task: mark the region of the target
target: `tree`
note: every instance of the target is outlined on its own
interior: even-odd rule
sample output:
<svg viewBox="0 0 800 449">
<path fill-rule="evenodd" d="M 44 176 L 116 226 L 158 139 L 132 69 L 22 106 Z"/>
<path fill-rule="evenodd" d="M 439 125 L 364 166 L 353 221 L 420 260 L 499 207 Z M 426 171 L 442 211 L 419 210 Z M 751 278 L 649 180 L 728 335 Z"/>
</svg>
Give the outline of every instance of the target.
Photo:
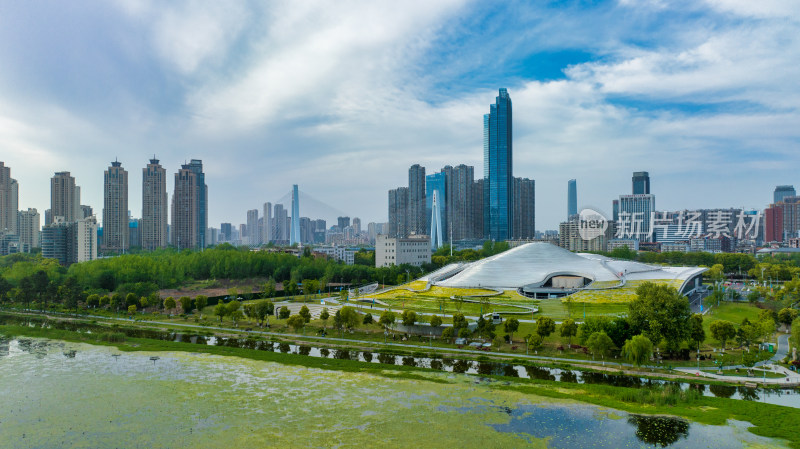
<svg viewBox="0 0 800 449">
<path fill-rule="evenodd" d="M 274 313 L 274 304 L 270 300 L 266 299 L 262 299 L 255 302 L 255 316 L 256 316 L 260 326 L 263 326 L 266 320 L 268 327 L 268 317 Z"/>
<path fill-rule="evenodd" d="M 169 296 L 164 301 L 164 308 L 168 311 L 169 311 L 173 310 L 176 306 L 176 302 L 173 297 Z"/>
<path fill-rule="evenodd" d="M 236 310 L 229 311 L 229 314 L 232 320 L 233 320 L 234 326 L 237 326 L 238 322 L 244 318 L 244 315 L 241 309 L 237 308 Z"/>
<path fill-rule="evenodd" d="M 538 318 L 537 323 L 536 333 L 542 336 L 543 338 L 548 336 L 554 332 L 556 327 L 554 319 L 544 316 Z"/>
<path fill-rule="evenodd" d="M 290 314 L 290 312 L 287 306 L 282 306 L 279 311 L 279 319 L 285 319 L 289 318 Z"/>
<path fill-rule="evenodd" d="M 87 306 L 90 307 L 94 308 L 98 307 L 100 303 L 100 299 L 99 295 L 95 294 L 94 294 L 87 296 Z"/>
<path fill-rule="evenodd" d="M 343 327 L 347 330 L 354 329 L 360 322 L 359 314 L 354 307 L 350 306 L 345 306 L 338 310 L 341 318 L 341 323 Z"/>
<path fill-rule="evenodd" d="M 300 329 L 305 326 L 306 323 L 305 318 L 299 315 L 291 315 L 287 320 L 287 325 L 291 326 L 296 333 Z"/>
<path fill-rule="evenodd" d="M 613 342 L 609 336 L 605 332 L 602 331 L 591 334 L 587 342 L 587 345 L 594 355 L 600 355 L 604 359 L 608 355 L 613 347 Z"/>
<path fill-rule="evenodd" d="M 396 316 L 394 312 L 387 310 L 380 315 L 379 322 L 383 326 L 388 328 L 393 326 L 396 320 Z"/>
<path fill-rule="evenodd" d="M 342 302 L 346 302 L 348 299 L 348 295 L 349 293 L 347 289 L 343 288 L 339 291 L 339 300 Z"/>
<path fill-rule="evenodd" d="M 714 339 L 720 342 L 723 351 L 728 340 L 733 339 L 736 335 L 736 329 L 733 323 L 726 320 L 716 320 L 710 324 L 710 331 Z"/>
<path fill-rule="evenodd" d="M 327 308 L 323 308 L 320 315 L 320 319 L 323 321 L 324 325 L 325 329 L 326 328 L 327 320 L 328 320 L 330 316 L 329 312 Z"/>
<path fill-rule="evenodd" d="M 404 326 L 413 326 L 417 320 L 417 316 L 415 311 L 410 310 L 404 310 L 401 315 L 401 319 Z"/>
<path fill-rule="evenodd" d="M 79 301 L 80 301 L 83 293 L 81 288 L 77 281 L 74 277 L 68 277 L 65 281 L 59 288 L 59 292 L 64 304 L 67 309 L 74 309 L 77 311 Z"/>
<path fill-rule="evenodd" d="M 535 351 L 542 347 L 544 339 L 543 336 L 537 333 L 528 336 L 527 341 L 528 348 Z"/>
<path fill-rule="evenodd" d="M 464 329 L 468 328 L 468 323 L 465 317 L 462 313 L 455 313 L 453 316 L 453 327 L 455 332 L 459 331 L 460 329 Z"/>
<path fill-rule="evenodd" d="M 452 327 L 447 327 L 443 329 L 442 334 L 442 339 L 448 342 L 452 340 L 454 333 L 454 331 Z"/>
<path fill-rule="evenodd" d="M 0 302 L 4 301 L 3 300 L 12 289 L 14 287 L 2 276 L 0 276 Z"/>
<path fill-rule="evenodd" d="M 513 341 L 513 333 L 517 331 L 519 327 L 519 321 L 515 318 L 508 318 L 504 323 L 504 330 L 509 336 L 509 342 Z"/>
<path fill-rule="evenodd" d="M 219 318 L 220 323 L 222 323 L 223 317 L 227 316 L 228 310 L 224 303 L 220 301 L 214 308 L 214 315 L 218 316 Z"/>
<path fill-rule="evenodd" d="M 706 338 L 705 332 L 703 326 L 703 315 L 696 313 L 691 315 L 689 323 L 689 339 L 692 343 L 692 347 L 699 348 L 699 346 Z"/>
<path fill-rule="evenodd" d="M 367 313 L 364 317 L 362 321 L 362 324 L 367 325 L 372 324 L 374 321 L 374 319 L 371 313 Z"/>
<path fill-rule="evenodd" d="M 430 326 L 435 327 L 441 326 L 442 322 L 442 319 L 437 315 L 433 315 L 431 318 L 430 322 Z"/>
<path fill-rule="evenodd" d="M 791 329 L 790 341 L 792 346 L 796 348 L 800 347 L 800 319 L 796 319 L 792 322 Z"/>
<path fill-rule="evenodd" d="M 241 305 L 240 301 L 234 300 L 229 302 L 226 306 L 227 310 L 227 315 L 231 317 L 236 325 L 237 318 L 240 318 L 244 315 L 240 313 L 234 317 L 234 313 L 238 311 L 240 312 Z"/>
<path fill-rule="evenodd" d="M 650 339 L 643 335 L 637 335 L 626 341 L 622 349 L 622 355 L 624 359 L 638 367 L 649 361 L 653 351 L 653 345 Z"/>
<path fill-rule="evenodd" d="M 110 305 L 115 311 L 119 311 L 123 304 L 124 300 L 123 296 L 119 292 L 115 292 L 111 297 L 111 301 Z"/>
<path fill-rule="evenodd" d="M 636 291 L 637 298 L 630 302 L 628 317 L 634 332 L 642 334 L 655 344 L 665 340 L 670 351 L 678 350 L 681 342 L 689 338 L 689 319 L 691 312 L 688 300 L 685 296 L 680 295 L 674 287 L 649 282 L 645 282 L 638 287 Z"/>
<path fill-rule="evenodd" d="M 125 297 L 125 302 L 127 306 L 134 305 L 138 304 L 138 298 L 136 294 L 132 293 L 128 293 Z"/>
<path fill-rule="evenodd" d="M 128 306 L 128 312 L 130 315 L 134 315 L 135 314 L 137 309 L 136 305 L 132 305 Z"/>
<path fill-rule="evenodd" d="M 190 297 L 186 296 L 182 296 L 179 300 L 182 309 L 185 314 L 191 313 L 192 307 L 192 301 Z"/>
<path fill-rule="evenodd" d="M 276 283 L 274 279 L 270 278 L 269 280 L 262 285 L 262 298 L 271 298 L 275 296 L 276 290 Z"/>
<path fill-rule="evenodd" d="M 203 295 L 198 295 L 195 299 L 195 306 L 199 313 L 200 312 L 202 318 L 202 313 L 203 309 L 207 306 L 208 302 L 208 300 L 207 296 Z"/>
<path fill-rule="evenodd" d="M 794 309 L 786 308 L 782 308 L 778 313 L 777 319 L 779 323 L 784 325 L 788 327 L 791 326 L 792 322 L 798 317 L 798 311 Z"/>
<path fill-rule="evenodd" d="M 309 323 L 311 319 L 311 315 L 309 310 L 307 306 L 303 305 L 300 310 L 298 314 L 304 319 L 306 323 Z"/>
<path fill-rule="evenodd" d="M 568 338 L 568 344 L 571 345 L 571 338 L 575 336 L 578 330 L 578 326 L 573 319 L 567 319 L 562 322 L 560 330 L 560 335 L 563 339 L 564 337 Z"/>
</svg>

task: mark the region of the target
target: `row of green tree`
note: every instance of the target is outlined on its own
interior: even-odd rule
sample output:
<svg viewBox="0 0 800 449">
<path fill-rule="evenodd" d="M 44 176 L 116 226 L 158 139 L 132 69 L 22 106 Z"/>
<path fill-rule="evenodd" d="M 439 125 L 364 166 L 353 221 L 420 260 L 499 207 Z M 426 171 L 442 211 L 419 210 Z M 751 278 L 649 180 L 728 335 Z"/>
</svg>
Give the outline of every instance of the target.
<svg viewBox="0 0 800 449">
<path fill-rule="evenodd" d="M 296 285 L 307 279 L 318 281 L 318 285 L 327 285 L 331 283 L 359 283 L 378 282 L 389 284 L 400 283 L 423 274 L 423 268 L 404 265 L 378 268 L 362 265 L 347 265 L 328 259 L 264 251 L 253 251 L 224 244 L 204 251 L 179 251 L 167 249 L 142 254 L 124 255 L 71 265 L 68 269 L 51 259 L 45 259 L 38 255 L 17 254 L 0 258 L 0 277 L 14 288 L 22 287 L 27 291 L 31 280 L 39 290 L 43 287 L 43 276 L 57 288 L 70 279 L 87 294 L 103 294 L 112 292 L 133 293 L 138 296 L 146 296 L 160 289 L 179 287 L 195 280 L 265 278 L 278 282 Z"/>
</svg>

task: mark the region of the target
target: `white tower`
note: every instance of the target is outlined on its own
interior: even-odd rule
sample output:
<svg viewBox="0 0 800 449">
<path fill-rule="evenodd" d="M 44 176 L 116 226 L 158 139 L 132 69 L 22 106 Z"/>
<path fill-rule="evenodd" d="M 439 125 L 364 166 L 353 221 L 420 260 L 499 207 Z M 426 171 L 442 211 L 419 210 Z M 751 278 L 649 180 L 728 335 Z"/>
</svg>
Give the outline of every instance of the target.
<svg viewBox="0 0 800 449">
<path fill-rule="evenodd" d="M 430 233 L 432 250 L 436 250 L 443 245 L 442 234 L 441 214 L 438 199 L 438 191 L 433 189 L 432 204 L 431 228 Z"/>
</svg>

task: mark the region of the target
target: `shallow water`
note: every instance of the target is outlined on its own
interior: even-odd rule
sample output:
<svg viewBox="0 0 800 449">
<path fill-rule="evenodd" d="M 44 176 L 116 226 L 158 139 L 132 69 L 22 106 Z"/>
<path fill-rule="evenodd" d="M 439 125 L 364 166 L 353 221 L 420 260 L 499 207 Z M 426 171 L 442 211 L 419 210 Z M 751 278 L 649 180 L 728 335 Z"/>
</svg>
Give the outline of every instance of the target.
<svg viewBox="0 0 800 449">
<path fill-rule="evenodd" d="M 256 447 L 653 447 L 654 443 L 664 447 L 781 447 L 779 442 L 750 435 L 740 425 L 708 426 L 671 419 L 659 421 L 599 407 L 492 389 L 491 384 L 474 382 L 475 378 L 451 373 L 420 373 L 435 378 L 446 378 L 455 383 L 446 384 L 283 365 L 276 363 L 194 353 L 119 353 L 113 348 L 39 339 L 0 340 L 0 441 L 3 447 L 35 448 L 84 447 L 99 448 Z"/>
</svg>

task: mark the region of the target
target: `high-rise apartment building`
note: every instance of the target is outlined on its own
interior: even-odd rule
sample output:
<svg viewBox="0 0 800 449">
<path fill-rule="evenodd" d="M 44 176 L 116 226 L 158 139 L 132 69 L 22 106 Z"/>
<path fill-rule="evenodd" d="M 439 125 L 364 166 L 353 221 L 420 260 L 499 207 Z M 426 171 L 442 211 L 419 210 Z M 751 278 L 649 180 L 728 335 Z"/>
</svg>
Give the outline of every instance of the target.
<svg viewBox="0 0 800 449">
<path fill-rule="evenodd" d="M 388 213 L 389 225 L 388 234 L 390 237 L 403 238 L 409 235 L 408 218 L 408 196 L 409 189 L 406 187 L 400 187 L 389 191 L 388 198 Z"/>
<path fill-rule="evenodd" d="M 354 233 L 358 234 L 361 233 L 362 229 L 361 224 L 361 219 L 358 217 L 354 217 L 352 220 L 351 225 L 353 229 Z"/>
<path fill-rule="evenodd" d="M 19 237 L 20 250 L 23 252 L 30 252 L 32 248 L 41 248 L 40 232 L 41 226 L 40 215 L 36 208 L 30 208 L 26 210 L 18 212 L 17 229 Z"/>
<path fill-rule="evenodd" d="M 265 202 L 263 205 L 263 214 L 262 237 L 262 243 L 268 243 L 274 240 L 273 233 L 273 215 L 272 204 L 269 202 Z"/>
<path fill-rule="evenodd" d="M 337 217 L 337 227 L 338 225 L 340 231 L 349 226 L 350 226 L 350 224 L 351 220 L 349 216 L 344 216 L 340 217 Z"/>
<path fill-rule="evenodd" d="M 0 161 L 0 232 L 5 231 L 12 233 L 17 233 L 18 196 L 18 182 L 11 177 L 10 167 L 6 167 L 2 161 Z"/>
<path fill-rule="evenodd" d="M 232 224 L 230 223 L 221 223 L 220 233 L 220 237 L 222 241 L 223 240 L 227 242 L 231 241 L 233 236 L 232 233 Z"/>
<path fill-rule="evenodd" d="M 535 181 L 527 178 L 513 178 L 513 232 L 513 239 L 533 239 L 535 236 Z"/>
<path fill-rule="evenodd" d="M 646 194 L 650 194 L 650 180 L 648 172 L 634 172 L 632 178 L 632 194 L 635 195 Z"/>
<path fill-rule="evenodd" d="M 425 175 L 425 168 L 416 163 L 409 168 L 408 181 L 408 213 L 407 215 L 408 221 L 407 225 L 409 234 L 427 235 L 429 231 L 428 226 L 428 217 L 426 217 L 426 198 Z"/>
<path fill-rule="evenodd" d="M 129 241 L 128 194 L 128 172 L 122 167 L 120 162 L 114 160 L 104 174 L 104 196 L 103 219 L 103 240 L 104 250 L 122 252 L 129 248 Z"/>
<path fill-rule="evenodd" d="M 166 170 L 160 165 L 159 160 L 154 157 L 143 170 L 142 195 L 142 214 L 140 232 L 141 245 L 144 249 L 149 250 L 166 247 L 168 243 L 168 234 L 167 230 L 168 218 L 168 200 L 166 186 Z"/>
<path fill-rule="evenodd" d="M 774 203 L 782 202 L 786 197 L 796 196 L 795 188 L 791 185 L 780 185 L 775 187 L 774 194 L 773 204 Z"/>
<path fill-rule="evenodd" d="M 567 220 L 569 220 L 574 216 L 578 214 L 577 207 L 577 187 L 575 178 L 568 181 L 568 196 L 567 207 L 568 211 L 567 216 Z"/>
<path fill-rule="evenodd" d="M 502 241 L 510 238 L 513 230 L 513 160 L 512 103 L 506 88 L 501 88 L 494 104 L 490 106 L 490 113 L 484 116 L 484 229 L 485 237 L 495 241 Z"/>
<path fill-rule="evenodd" d="M 289 239 L 289 225 L 287 222 L 289 221 L 288 212 L 284 207 L 283 204 L 275 204 L 274 209 L 274 214 L 273 233 L 275 242 L 286 243 Z"/>
<path fill-rule="evenodd" d="M 248 236 L 247 243 L 251 246 L 260 246 L 262 242 L 261 241 L 261 234 L 259 231 L 258 220 L 259 222 L 259 213 L 258 209 L 247 210 L 247 224 Z"/>
<path fill-rule="evenodd" d="M 765 243 L 774 242 L 780 242 L 784 241 L 783 237 L 784 231 L 783 224 L 783 209 L 779 204 L 774 204 L 765 210 Z"/>
<path fill-rule="evenodd" d="M 475 216 L 474 208 L 482 203 L 483 199 L 481 195 L 476 196 L 474 192 L 474 167 L 461 164 L 454 167 L 444 167 L 446 175 L 446 196 L 444 205 L 446 220 L 446 224 L 444 228 L 446 241 L 452 240 L 457 241 L 482 237 L 482 215 L 480 219 L 481 223 L 477 225 L 473 223 Z"/>
<path fill-rule="evenodd" d="M 181 169 L 175 175 L 175 185 L 172 204 L 172 244 L 180 249 L 191 248 L 204 248 L 207 223 L 207 188 L 205 184 L 201 161 L 193 159 L 189 164 L 183 164 Z"/>
<path fill-rule="evenodd" d="M 42 256 L 58 260 L 61 265 L 69 265 L 73 263 L 83 262 L 97 259 L 97 243 L 98 225 L 94 216 L 68 223 L 62 216 L 56 216 L 51 224 L 46 225 L 42 230 L 41 238 Z"/>
<path fill-rule="evenodd" d="M 80 207 L 80 189 L 75 183 L 75 178 L 71 176 L 70 172 L 56 172 L 53 178 L 51 178 L 51 197 L 50 220 L 55 221 L 55 217 L 63 217 L 65 222 L 73 222 L 80 218 L 82 214 Z"/>
<path fill-rule="evenodd" d="M 291 208 L 292 208 L 290 237 L 289 242 L 291 246 L 300 242 L 300 224 L 299 201 L 299 194 L 298 185 L 294 184 L 292 190 L 292 203 Z"/>
</svg>

